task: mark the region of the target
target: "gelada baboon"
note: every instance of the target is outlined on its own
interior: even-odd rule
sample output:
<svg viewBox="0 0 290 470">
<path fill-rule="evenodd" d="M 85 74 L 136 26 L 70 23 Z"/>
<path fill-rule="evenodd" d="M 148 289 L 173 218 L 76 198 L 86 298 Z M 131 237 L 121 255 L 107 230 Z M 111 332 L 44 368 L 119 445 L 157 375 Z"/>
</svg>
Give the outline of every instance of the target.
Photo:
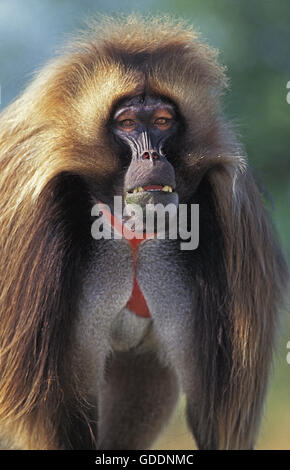
<svg viewBox="0 0 290 470">
<path fill-rule="evenodd" d="M 199 449 L 246 449 L 254 446 L 259 425 L 273 351 L 278 308 L 286 281 L 286 267 L 242 149 L 221 113 L 220 96 L 227 84 L 223 69 L 218 65 L 215 52 L 199 40 L 192 28 L 167 19 L 130 17 L 120 20 L 106 19 L 91 28 L 40 71 L 21 96 L 3 111 L 0 120 L 1 357 L 0 417 L 2 440 L 9 448 L 38 449 L 143 449 L 150 447 L 172 413 L 180 390 L 186 395 L 188 423 Z M 92 208 L 99 202 L 112 209 L 114 196 L 121 196 L 125 207 L 137 201 L 144 209 L 148 204 L 199 205 L 199 243 L 197 249 L 181 250 L 179 238 L 146 238 L 135 244 L 125 237 L 96 239 L 92 235 Z"/>
</svg>

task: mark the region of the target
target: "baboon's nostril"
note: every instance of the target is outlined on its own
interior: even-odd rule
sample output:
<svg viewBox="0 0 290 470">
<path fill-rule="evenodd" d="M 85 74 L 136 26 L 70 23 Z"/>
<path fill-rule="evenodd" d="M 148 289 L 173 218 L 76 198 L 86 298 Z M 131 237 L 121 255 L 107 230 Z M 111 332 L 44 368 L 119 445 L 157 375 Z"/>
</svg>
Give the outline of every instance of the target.
<svg viewBox="0 0 290 470">
<path fill-rule="evenodd" d="M 155 151 L 150 150 L 152 151 L 147 151 L 143 153 L 141 158 L 144 159 L 150 159 L 154 160 L 159 159 L 159 154 Z"/>
<path fill-rule="evenodd" d="M 150 159 L 150 155 L 149 152 L 144 152 L 142 156 L 142 159 Z"/>
</svg>

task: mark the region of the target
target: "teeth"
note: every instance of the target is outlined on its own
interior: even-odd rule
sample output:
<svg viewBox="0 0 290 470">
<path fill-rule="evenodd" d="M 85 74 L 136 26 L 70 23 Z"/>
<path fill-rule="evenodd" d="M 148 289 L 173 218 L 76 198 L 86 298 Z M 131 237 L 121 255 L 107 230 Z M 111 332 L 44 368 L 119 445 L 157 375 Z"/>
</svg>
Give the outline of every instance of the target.
<svg viewBox="0 0 290 470">
<path fill-rule="evenodd" d="M 165 185 L 167 186 L 163 186 L 162 189 L 163 192 L 170 192 L 170 194 L 173 190 L 171 186 Z M 132 190 L 132 193 L 144 192 L 145 191 L 143 187 L 137 187 Z M 159 189 L 151 189 L 148 191 L 159 191 Z"/>
<path fill-rule="evenodd" d="M 172 192 L 172 187 L 167 185 L 163 187 L 162 190 L 162 191 L 167 192 Z"/>
<path fill-rule="evenodd" d="M 139 188 L 134 188 L 132 192 L 134 193 L 143 192 L 144 192 L 144 191 L 143 187 L 137 187 Z"/>
</svg>

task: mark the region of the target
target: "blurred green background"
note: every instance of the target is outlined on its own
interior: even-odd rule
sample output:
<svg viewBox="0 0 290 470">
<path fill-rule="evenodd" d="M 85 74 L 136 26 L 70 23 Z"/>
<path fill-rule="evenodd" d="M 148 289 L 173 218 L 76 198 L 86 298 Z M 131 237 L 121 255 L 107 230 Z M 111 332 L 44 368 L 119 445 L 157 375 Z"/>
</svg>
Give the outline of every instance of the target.
<svg viewBox="0 0 290 470">
<path fill-rule="evenodd" d="M 181 17 L 191 22 L 201 33 L 210 45 L 220 50 L 220 61 L 227 65 L 231 88 L 224 101 L 225 114 L 234 122 L 243 142 L 251 164 L 258 176 L 264 183 L 270 197 L 270 208 L 288 260 L 290 256 L 290 209 L 290 106 L 287 102 L 287 84 L 290 80 L 290 0 L 150 0 L 146 1 L 134 0 L 40 0 L 0 0 L 0 58 L 1 110 L 23 89 L 35 70 L 51 57 L 68 36 L 83 25 L 84 20 L 99 13 L 134 12 L 168 14 Z M 265 409 L 263 423 L 257 445 L 258 449 L 290 449 L 290 366 L 286 360 L 287 350 L 286 345 L 290 338 L 289 310 L 285 309 L 282 321 L 281 330 L 271 385 Z M 183 397 L 179 406 L 168 427 L 155 445 L 155 449 L 190 449 L 194 445 L 183 418 Z"/>
</svg>

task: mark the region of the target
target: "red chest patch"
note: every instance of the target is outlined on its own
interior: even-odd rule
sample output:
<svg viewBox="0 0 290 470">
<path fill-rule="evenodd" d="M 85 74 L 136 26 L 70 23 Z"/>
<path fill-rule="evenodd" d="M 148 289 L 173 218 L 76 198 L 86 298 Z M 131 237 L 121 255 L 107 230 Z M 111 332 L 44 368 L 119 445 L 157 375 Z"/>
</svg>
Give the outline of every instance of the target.
<svg viewBox="0 0 290 470">
<path fill-rule="evenodd" d="M 134 261 L 134 268 L 135 272 L 134 279 L 133 290 L 130 298 L 126 305 L 128 309 L 137 315 L 143 317 L 151 317 L 147 304 L 137 280 L 136 275 L 136 262 L 137 252 L 139 244 L 144 240 L 140 239 L 133 238 L 135 239 L 128 240 L 130 244 L 132 250 Z"/>
<path fill-rule="evenodd" d="M 134 232 L 133 232 L 123 225 L 123 223 L 118 219 L 110 212 L 108 212 L 104 205 L 100 202 L 98 202 L 99 206 L 106 218 L 114 229 L 118 231 L 128 241 L 131 246 L 134 264 L 134 277 L 133 288 L 131 296 L 126 305 L 126 308 L 138 316 L 145 317 L 151 317 L 150 312 L 136 277 L 136 263 L 138 247 L 142 241 L 148 238 L 152 238 L 152 234 L 148 235 L 144 234 L 143 238 L 131 238 Z"/>
</svg>

